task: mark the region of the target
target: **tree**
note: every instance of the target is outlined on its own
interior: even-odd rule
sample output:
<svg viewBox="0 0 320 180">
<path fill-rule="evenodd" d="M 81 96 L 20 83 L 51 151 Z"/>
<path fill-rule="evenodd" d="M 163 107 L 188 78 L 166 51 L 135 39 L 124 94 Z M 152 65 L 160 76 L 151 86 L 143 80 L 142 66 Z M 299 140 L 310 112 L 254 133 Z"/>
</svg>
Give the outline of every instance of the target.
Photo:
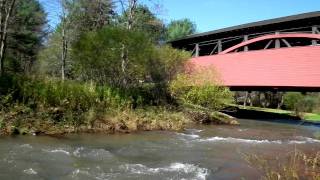
<svg viewBox="0 0 320 180">
<path fill-rule="evenodd" d="M 137 84 L 145 79 L 147 70 L 146 65 L 152 54 L 152 50 L 153 46 L 151 42 L 142 32 L 130 31 L 124 29 L 112 27 L 114 28 L 106 28 L 93 32 L 89 32 L 83 35 L 73 47 L 73 58 L 76 64 L 77 76 L 84 80 L 92 80 L 100 84 L 106 84 L 115 87 L 125 87 L 128 85 L 133 86 L 131 85 Z M 126 74 L 123 74 L 122 69 L 122 62 L 120 61 L 123 51 L 123 46 L 125 46 L 127 50 L 127 56 L 130 61 L 127 65 Z M 126 84 L 124 84 L 123 78 L 127 78 Z"/>
<path fill-rule="evenodd" d="M 0 75 L 3 75 L 4 71 L 4 63 L 5 53 L 7 45 L 8 26 L 10 18 L 11 18 L 12 12 L 15 5 L 15 0 L 1 0 L 0 3 Z"/>
<path fill-rule="evenodd" d="M 182 70 L 184 63 L 191 57 L 190 53 L 174 49 L 169 46 L 156 46 L 143 32 L 135 31 L 131 31 L 121 28 L 113 27 L 106 28 L 93 32 L 89 32 L 83 35 L 79 40 L 72 48 L 73 50 L 72 57 L 75 62 L 77 72 L 77 76 L 84 80 L 92 80 L 101 84 L 105 84 L 118 87 L 135 87 L 143 82 L 148 83 L 162 83 L 166 84 L 174 78 L 176 74 Z M 125 75 L 122 71 L 122 64 L 121 60 L 123 44 L 126 48 L 128 57 L 130 61 L 127 67 L 127 81 L 125 85 L 123 81 Z"/>
<path fill-rule="evenodd" d="M 12 16 L 9 22 L 8 32 L 6 60 L 6 67 L 10 70 L 14 72 L 22 72 L 27 73 L 31 71 L 31 67 L 36 60 L 36 57 L 42 45 L 44 38 L 47 34 L 46 27 L 46 14 L 43 9 L 40 3 L 36 0 L 25 0 L 23 1 L 17 1 L 15 7 L 14 7 Z"/>
<path fill-rule="evenodd" d="M 62 40 L 60 29 L 56 29 L 53 33 L 49 35 L 48 39 L 45 44 L 41 51 L 38 53 L 37 60 L 35 68 L 36 69 L 36 73 L 38 73 L 42 75 L 49 75 L 55 77 L 61 77 L 61 56 L 62 48 L 61 44 Z M 70 60 L 70 56 L 66 56 L 66 61 L 65 72 L 67 76 L 70 75 L 70 64 L 71 64 Z"/>
<path fill-rule="evenodd" d="M 188 19 L 184 19 L 180 20 L 177 20 L 173 21 L 167 26 L 166 39 L 168 41 L 170 41 L 187 36 L 195 33 L 196 31 L 196 25 Z"/>
<path fill-rule="evenodd" d="M 130 31 L 131 30 L 138 31 L 146 33 L 151 37 L 156 37 L 154 35 L 157 30 L 155 32 L 154 29 L 158 29 L 160 22 L 151 12 L 148 8 L 148 7 L 140 5 L 138 0 L 119 0 L 118 2 L 120 3 L 122 10 L 122 14 L 119 19 L 120 24 L 123 24 L 126 28 L 126 29 Z M 122 63 L 122 71 L 124 79 L 123 80 L 123 84 L 126 85 L 128 80 L 128 75 L 127 70 L 129 62 L 128 56 L 128 52 L 127 48 L 123 43 L 122 48 L 122 57 L 121 55 Z M 149 31 L 153 29 L 153 32 Z M 159 40 L 156 38 L 151 38 L 154 39 Z"/>
<path fill-rule="evenodd" d="M 72 60 L 71 58 L 72 44 L 78 41 L 81 35 L 91 31 L 96 31 L 112 23 L 112 19 L 114 14 L 113 9 L 112 0 L 58 0 L 57 8 L 61 9 L 59 15 L 60 22 L 53 33 L 49 37 L 46 47 L 40 54 L 40 59 L 39 66 L 44 68 L 39 70 L 46 70 L 50 74 L 58 75 L 57 72 L 60 71 L 60 75 L 61 79 L 72 76 Z M 61 67 L 57 70 L 57 64 Z"/>
<path fill-rule="evenodd" d="M 151 80 L 154 83 L 167 83 L 171 82 L 175 77 L 176 79 L 176 75 L 182 72 L 183 72 L 185 63 L 191 58 L 191 54 L 189 52 L 176 49 L 175 49 L 168 45 L 163 45 L 165 46 L 159 46 L 154 49 L 154 54 L 152 58 L 148 62 L 148 69 L 150 70 L 150 74 Z"/>
<path fill-rule="evenodd" d="M 119 23 L 125 27 L 130 30 L 140 31 L 148 34 L 151 38 L 155 40 L 155 42 L 160 41 L 161 37 L 165 30 L 164 25 L 161 20 L 156 17 L 150 10 L 147 6 L 143 5 L 136 5 L 135 10 L 127 9 L 119 18 Z M 132 12 L 129 11 L 134 11 Z M 132 15 L 129 14 L 134 14 Z"/>
<path fill-rule="evenodd" d="M 126 18 L 124 22 L 126 27 L 126 29 L 131 30 L 134 23 L 135 23 L 134 18 L 135 20 L 135 15 L 136 9 L 138 5 L 139 0 L 119 0 L 118 2 L 120 5 L 122 9 L 123 14 Z"/>
<path fill-rule="evenodd" d="M 72 3 L 68 4 L 67 8 L 69 12 L 68 18 L 73 22 L 73 28 L 77 29 L 78 35 L 85 32 L 98 30 L 102 28 L 107 25 L 113 24 L 112 20 L 115 13 L 113 9 L 113 4 L 111 0 L 73 0 Z"/>
</svg>

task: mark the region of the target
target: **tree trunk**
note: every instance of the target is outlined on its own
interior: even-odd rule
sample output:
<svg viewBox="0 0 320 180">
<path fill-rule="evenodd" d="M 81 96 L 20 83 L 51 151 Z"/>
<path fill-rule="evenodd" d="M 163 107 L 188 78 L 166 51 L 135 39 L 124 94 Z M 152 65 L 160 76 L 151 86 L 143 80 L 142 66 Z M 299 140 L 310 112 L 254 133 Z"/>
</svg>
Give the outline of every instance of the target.
<svg viewBox="0 0 320 180">
<path fill-rule="evenodd" d="M 125 44 L 122 44 L 122 48 L 121 57 L 122 60 L 121 65 L 123 76 L 122 82 L 124 87 L 125 86 L 126 86 L 128 82 L 127 75 L 127 68 L 128 58 L 127 56 L 128 52 L 127 52 Z"/>
<path fill-rule="evenodd" d="M 67 44 L 65 36 L 65 30 L 63 26 L 62 31 L 62 47 L 61 62 L 61 79 L 64 80 L 65 80 L 65 66 L 66 62 L 64 61 L 66 61 L 67 47 L 66 49 L 67 45 L 65 44 Z"/>
<path fill-rule="evenodd" d="M 122 59 L 121 65 L 122 65 L 123 81 L 123 86 L 125 86 L 126 87 L 128 83 L 128 76 L 127 72 L 129 60 L 128 55 L 128 51 L 124 43 L 122 46 L 121 60 Z M 129 4 L 128 10 L 129 10 L 128 14 L 127 15 L 127 30 L 131 31 L 134 23 L 135 10 L 136 10 L 138 0 L 129 0 L 128 4 Z M 125 10 L 124 11 L 125 13 Z"/>
<path fill-rule="evenodd" d="M 283 107 L 284 101 L 284 93 L 281 93 L 281 92 L 277 95 L 281 97 L 278 98 L 278 104 L 277 108 L 280 109 L 281 109 L 282 105 Z"/>
<path fill-rule="evenodd" d="M 252 93 L 251 91 L 249 94 L 249 101 L 251 108 L 253 106 L 253 102 Z"/>
<path fill-rule="evenodd" d="M 249 92 L 246 92 L 243 106 L 246 107 L 249 94 Z"/>
<path fill-rule="evenodd" d="M 66 62 L 68 50 L 68 41 L 66 36 L 67 26 L 66 3 L 65 1 L 61 1 L 62 9 L 61 24 L 62 22 L 62 30 L 61 34 L 62 38 L 62 42 L 61 61 L 61 78 L 63 82 L 65 80 Z"/>
<path fill-rule="evenodd" d="M 9 20 L 11 16 L 12 12 L 13 9 L 15 4 L 15 0 L 1 0 L 0 3 L 0 75 L 1 77 L 4 73 L 4 62 L 6 49 L 7 31 Z"/>
<path fill-rule="evenodd" d="M 128 16 L 127 29 L 130 30 L 131 30 L 134 23 L 135 13 L 136 7 L 137 9 L 137 4 L 138 0 L 129 0 L 129 10 L 128 8 L 129 12 L 127 13 L 130 13 L 126 16 Z"/>
</svg>

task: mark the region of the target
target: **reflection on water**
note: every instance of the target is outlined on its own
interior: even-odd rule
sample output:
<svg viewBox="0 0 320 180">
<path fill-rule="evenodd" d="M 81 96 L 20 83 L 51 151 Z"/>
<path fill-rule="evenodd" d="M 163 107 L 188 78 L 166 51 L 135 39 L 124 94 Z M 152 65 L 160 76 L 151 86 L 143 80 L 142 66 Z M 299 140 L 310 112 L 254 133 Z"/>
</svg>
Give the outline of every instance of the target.
<svg viewBox="0 0 320 180">
<path fill-rule="evenodd" d="M 0 139 L 0 179 L 200 179 L 238 179 L 242 178 L 249 179 L 256 179 L 260 177 L 259 171 L 250 167 L 244 160 L 242 154 L 246 153 L 263 155 L 269 157 L 284 156 L 295 148 L 295 147 L 308 153 L 320 151 L 320 141 L 314 138 L 312 134 L 320 129 L 315 126 L 299 126 L 292 124 L 286 124 L 248 120 L 241 120 L 241 126 L 202 126 L 192 127 L 182 132 L 144 132 L 127 135 L 95 135 L 91 134 L 71 135 L 64 138 L 38 137 L 8 137 Z"/>
</svg>

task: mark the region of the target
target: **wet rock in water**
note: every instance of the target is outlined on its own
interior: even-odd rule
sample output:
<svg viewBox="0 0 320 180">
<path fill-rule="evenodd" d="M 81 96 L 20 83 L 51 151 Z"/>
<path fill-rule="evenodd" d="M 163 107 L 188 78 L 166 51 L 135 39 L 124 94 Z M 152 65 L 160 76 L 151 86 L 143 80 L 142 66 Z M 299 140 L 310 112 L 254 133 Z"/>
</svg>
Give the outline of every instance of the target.
<svg viewBox="0 0 320 180">
<path fill-rule="evenodd" d="M 240 123 L 236 120 L 235 119 L 230 121 L 230 125 L 240 125 Z"/>
</svg>

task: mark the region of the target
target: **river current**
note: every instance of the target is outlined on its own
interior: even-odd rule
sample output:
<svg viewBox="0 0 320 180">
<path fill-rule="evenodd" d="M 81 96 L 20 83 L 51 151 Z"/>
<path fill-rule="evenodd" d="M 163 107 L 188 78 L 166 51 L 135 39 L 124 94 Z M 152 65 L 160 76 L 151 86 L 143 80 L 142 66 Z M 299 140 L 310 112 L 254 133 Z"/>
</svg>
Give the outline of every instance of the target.
<svg viewBox="0 0 320 180">
<path fill-rule="evenodd" d="M 244 154 L 254 154 L 270 158 L 283 157 L 296 149 L 309 153 L 320 151 L 320 141 L 314 137 L 314 133 L 319 132 L 320 127 L 310 125 L 306 126 L 285 123 L 248 120 L 240 120 L 241 126 L 200 126 L 192 127 L 181 132 L 142 132 L 130 134 L 107 135 L 99 134 L 92 134 L 70 135 L 61 138 L 28 136 L 4 137 L 0 138 L 0 179 L 28 179 L 32 180 L 49 179 L 83 180 L 92 179 L 118 179 L 122 180 L 129 179 L 190 179 L 194 180 L 213 179 L 259 179 L 261 172 L 247 163 L 244 158 Z"/>
</svg>

